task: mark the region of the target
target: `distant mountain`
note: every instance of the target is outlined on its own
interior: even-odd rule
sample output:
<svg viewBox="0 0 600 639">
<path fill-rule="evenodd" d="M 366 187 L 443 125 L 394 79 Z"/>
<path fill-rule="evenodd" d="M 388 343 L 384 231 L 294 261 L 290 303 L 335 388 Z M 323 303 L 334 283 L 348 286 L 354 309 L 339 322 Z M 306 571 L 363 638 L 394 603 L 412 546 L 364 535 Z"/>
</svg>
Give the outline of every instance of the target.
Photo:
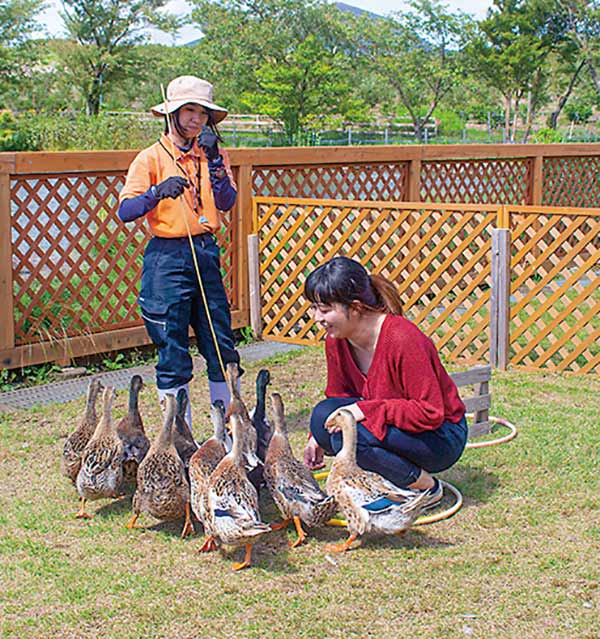
<svg viewBox="0 0 600 639">
<path fill-rule="evenodd" d="M 337 8 L 342 11 L 346 11 L 354 15 L 359 16 L 368 16 L 372 18 L 382 18 L 382 16 L 366 10 L 341 2 L 336 2 Z"/>
<path fill-rule="evenodd" d="M 382 16 L 378 14 L 347 4 L 343 2 L 336 2 L 335 4 L 337 8 L 341 11 L 348 12 L 356 16 L 367 16 L 376 19 L 382 18 Z M 184 46 L 195 46 L 200 42 L 201 38 L 198 38 L 184 44 Z"/>
</svg>

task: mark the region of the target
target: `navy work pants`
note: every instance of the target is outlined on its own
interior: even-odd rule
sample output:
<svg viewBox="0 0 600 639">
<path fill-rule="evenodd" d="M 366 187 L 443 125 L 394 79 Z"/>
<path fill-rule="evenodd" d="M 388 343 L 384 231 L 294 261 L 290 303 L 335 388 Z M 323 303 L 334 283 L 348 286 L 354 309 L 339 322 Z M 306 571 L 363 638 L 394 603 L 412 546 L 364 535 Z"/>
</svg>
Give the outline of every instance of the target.
<svg viewBox="0 0 600 639">
<path fill-rule="evenodd" d="M 154 344 L 158 347 L 157 384 L 158 389 L 171 389 L 185 384 L 191 380 L 193 367 L 192 359 L 189 353 L 189 326 L 194 330 L 200 352 L 206 361 L 209 381 L 219 382 L 224 380 L 202 298 L 188 238 L 167 238 L 153 237 L 145 250 L 140 294 L 138 299 L 147 331 Z M 213 326 L 224 365 L 230 362 L 239 363 L 239 355 L 235 349 L 230 310 L 220 271 L 220 250 L 212 234 L 206 233 L 192 237 Z"/>
<path fill-rule="evenodd" d="M 417 481 L 422 469 L 432 473 L 439 472 L 448 468 L 458 461 L 466 445 L 468 430 L 464 416 L 459 423 L 443 422 L 437 430 L 415 433 L 402 430 L 394 426 L 388 426 L 384 439 L 380 441 L 360 423 L 357 426 L 357 463 L 361 468 L 381 475 L 399 487 L 406 487 Z M 337 409 L 356 402 L 360 398 L 329 398 L 319 403 L 313 410 L 310 424 L 311 434 L 328 455 L 338 454 L 342 447 L 342 432 L 329 433 L 323 424 L 330 414 Z"/>
</svg>

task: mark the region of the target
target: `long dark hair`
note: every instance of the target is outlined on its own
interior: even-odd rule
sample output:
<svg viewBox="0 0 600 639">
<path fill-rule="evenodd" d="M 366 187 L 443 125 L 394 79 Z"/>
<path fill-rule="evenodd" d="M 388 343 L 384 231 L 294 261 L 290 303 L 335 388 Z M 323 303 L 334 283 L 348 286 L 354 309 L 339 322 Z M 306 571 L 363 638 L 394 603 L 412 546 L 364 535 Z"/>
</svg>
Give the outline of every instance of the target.
<svg viewBox="0 0 600 639">
<path fill-rule="evenodd" d="M 165 125 L 164 131 L 167 135 L 170 131 L 170 126 L 173 127 L 182 138 L 184 135 L 179 122 L 179 110 L 183 107 L 178 107 L 180 108 L 165 116 L 164 115 Z M 208 115 L 207 125 L 216 136 L 220 144 L 224 143 L 222 136 L 215 123 L 213 111 L 203 106 Z M 171 125 L 169 125 L 166 117 L 170 117 Z"/>
<path fill-rule="evenodd" d="M 304 292 L 308 300 L 314 304 L 324 304 L 328 305 L 336 303 L 349 307 L 352 303 L 358 302 L 364 310 L 382 312 L 397 315 L 402 315 L 402 306 L 399 294 L 394 284 L 380 275 L 369 275 L 365 268 L 358 262 L 343 256 L 338 256 L 315 269 L 308 277 L 305 283 Z"/>
</svg>

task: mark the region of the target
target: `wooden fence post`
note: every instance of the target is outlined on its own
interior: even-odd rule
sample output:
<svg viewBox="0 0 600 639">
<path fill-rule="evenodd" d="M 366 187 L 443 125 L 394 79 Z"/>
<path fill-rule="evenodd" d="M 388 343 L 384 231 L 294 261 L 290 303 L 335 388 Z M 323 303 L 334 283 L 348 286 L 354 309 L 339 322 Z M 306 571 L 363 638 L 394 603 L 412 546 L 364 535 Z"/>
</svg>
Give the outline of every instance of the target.
<svg viewBox="0 0 600 639">
<path fill-rule="evenodd" d="M 237 306 L 249 320 L 249 297 L 248 266 L 248 236 L 252 230 L 252 165 L 240 165 L 238 175 L 237 221 L 236 244 L 237 259 L 235 264 L 237 277 L 236 296 Z"/>
<path fill-rule="evenodd" d="M 6 165 L 0 167 L 0 298 L 2 302 L 0 312 L 0 350 L 12 349 L 15 345 L 13 296 L 12 239 L 10 184 L 10 173 Z"/>
<path fill-rule="evenodd" d="M 420 157 L 411 159 L 409 163 L 407 193 L 408 202 L 417 202 L 421 201 L 421 160 Z"/>
<path fill-rule="evenodd" d="M 248 236 L 248 257 L 249 291 L 250 317 L 252 331 L 256 339 L 261 339 L 262 335 L 261 299 L 260 278 L 259 247 L 258 234 L 252 234 Z"/>
<path fill-rule="evenodd" d="M 508 363 L 509 339 L 510 307 L 510 229 L 492 229 L 492 251 L 491 274 L 492 278 L 490 320 L 490 364 L 495 368 L 506 370 Z"/>
<path fill-rule="evenodd" d="M 536 155 L 533 159 L 532 184 L 531 189 L 531 205 L 542 205 L 543 193 L 543 169 L 544 155 Z"/>
</svg>

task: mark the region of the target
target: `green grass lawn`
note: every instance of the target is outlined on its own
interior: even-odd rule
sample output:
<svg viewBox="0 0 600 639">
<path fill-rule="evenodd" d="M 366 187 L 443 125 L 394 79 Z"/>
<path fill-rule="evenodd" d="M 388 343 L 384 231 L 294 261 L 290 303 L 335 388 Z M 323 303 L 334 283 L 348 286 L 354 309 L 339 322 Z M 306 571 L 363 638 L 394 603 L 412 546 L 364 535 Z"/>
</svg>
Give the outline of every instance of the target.
<svg viewBox="0 0 600 639">
<path fill-rule="evenodd" d="M 233 574 L 230 557 L 197 554 L 203 535 L 180 540 L 181 523 L 162 524 L 142 515 L 144 530 L 130 531 L 124 527 L 130 515 L 130 498 L 89 504 L 95 515 L 89 522 L 73 519 L 79 503 L 74 488 L 58 473 L 62 446 L 83 406 L 83 400 L 1 416 L 0 471 L 0 623 L 2 638 L 145 638 L 288 637 L 292 638 L 365 637 L 600 638 L 600 446 L 600 380 L 596 378 L 509 372 L 493 374 L 493 414 L 512 420 L 519 428 L 519 437 L 505 445 L 467 451 L 459 463 L 442 476 L 463 491 L 465 506 L 451 520 L 412 529 L 402 538 L 364 540 L 363 546 L 340 557 L 327 552 L 325 544 L 345 538 L 343 529 L 329 527 L 314 531 L 305 546 L 289 551 L 286 540 L 294 538 L 292 531 L 274 533 L 255 548 L 252 569 Z M 300 456 L 305 441 L 310 408 L 323 395 L 325 358 L 318 347 L 264 362 L 272 373 L 272 389 L 283 394 L 295 449 Z M 192 400 L 197 436 L 206 435 L 210 430 L 204 377 L 193 383 Z M 156 434 L 160 419 L 153 388 L 146 389 L 141 396 L 141 407 L 150 436 Z M 250 398 L 259 364 L 249 364 L 243 392 Z M 272 502 L 263 498 L 263 519 L 271 521 L 277 516 Z M 115 404 L 115 418 L 125 413 L 126 393 L 120 393 Z"/>
</svg>

